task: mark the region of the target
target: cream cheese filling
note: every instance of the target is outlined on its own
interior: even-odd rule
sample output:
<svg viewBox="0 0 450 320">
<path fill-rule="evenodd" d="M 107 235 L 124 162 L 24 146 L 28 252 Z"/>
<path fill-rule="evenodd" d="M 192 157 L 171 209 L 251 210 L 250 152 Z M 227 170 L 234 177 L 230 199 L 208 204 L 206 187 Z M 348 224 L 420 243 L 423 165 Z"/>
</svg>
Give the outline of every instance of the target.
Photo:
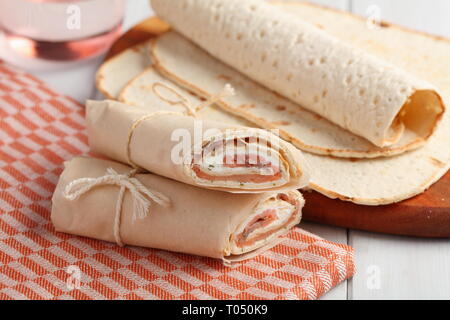
<svg viewBox="0 0 450 320">
<path fill-rule="evenodd" d="M 290 173 L 284 160 L 278 150 L 264 140 L 259 140 L 253 137 L 236 137 L 236 138 L 218 141 L 212 141 L 206 144 L 203 148 L 201 161 L 192 164 L 193 171 L 199 180 L 208 183 L 217 185 L 240 186 L 270 187 L 283 185 L 289 181 L 290 177 Z"/>
</svg>

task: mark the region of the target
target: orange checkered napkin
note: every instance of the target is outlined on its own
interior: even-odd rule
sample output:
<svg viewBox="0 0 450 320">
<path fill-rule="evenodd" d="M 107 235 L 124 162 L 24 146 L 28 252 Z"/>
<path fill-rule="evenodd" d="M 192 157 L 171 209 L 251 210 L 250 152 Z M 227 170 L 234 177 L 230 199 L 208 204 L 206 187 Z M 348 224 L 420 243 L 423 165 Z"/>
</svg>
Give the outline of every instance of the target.
<svg viewBox="0 0 450 320">
<path fill-rule="evenodd" d="M 300 229 L 293 230 L 284 242 L 254 259 L 227 268 L 218 260 L 137 247 L 120 247 L 114 244 L 55 232 L 50 220 L 51 195 L 62 170 L 63 161 L 88 152 L 87 139 L 84 130 L 84 115 L 82 106 L 70 98 L 55 93 L 34 77 L 0 62 L 0 299 L 315 299 L 354 274 L 353 250 L 348 246 L 329 242 Z"/>
</svg>

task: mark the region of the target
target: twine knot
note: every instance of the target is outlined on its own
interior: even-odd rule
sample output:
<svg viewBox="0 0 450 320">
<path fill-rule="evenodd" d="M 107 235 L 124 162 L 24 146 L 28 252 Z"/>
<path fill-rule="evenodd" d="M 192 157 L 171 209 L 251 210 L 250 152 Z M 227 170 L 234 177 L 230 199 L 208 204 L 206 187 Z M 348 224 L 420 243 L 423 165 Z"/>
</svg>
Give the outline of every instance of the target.
<svg viewBox="0 0 450 320">
<path fill-rule="evenodd" d="M 108 168 L 105 175 L 97 178 L 82 178 L 74 180 L 67 185 L 64 192 L 64 197 L 69 200 L 74 201 L 97 186 L 108 185 L 115 185 L 120 187 L 119 193 L 116 204 L 116 210 L 114 224 L 114 235 L 118 245 L 123 246 L 120 236 L 120 219 L 124 194 L 127 189 L 130 193 L 133 201 L 133 223 L 137 218 L 141 219 L 146 218 L 151 204 L 151 200 L 160 205 L 165 207 L 170 204 L 170 199 L 161 193 L 147 188 L 134 176 L 137 172 L 136 168 L 126 174 L 119 174 L 113 168 Z"/>
</svg>

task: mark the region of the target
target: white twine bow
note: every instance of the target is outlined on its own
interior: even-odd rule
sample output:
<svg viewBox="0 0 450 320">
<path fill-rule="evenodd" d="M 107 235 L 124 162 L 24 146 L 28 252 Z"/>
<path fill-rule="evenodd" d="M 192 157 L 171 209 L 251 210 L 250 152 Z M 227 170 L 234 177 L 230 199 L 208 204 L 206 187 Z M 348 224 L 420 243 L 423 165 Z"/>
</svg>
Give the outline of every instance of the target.
<svg viewBox="0 0 450 320">
<path fill-rule="evenodd" d="M 108 168 L 106 171 L 106 175 L 96 178 L 83 178 L 77 179 L 69 183 L 66 187 L 64 193 L 65 198 L 72 201 L 77 199 L 84 194 L 88 192 L 95 187 L 105 185 L 115 185 L 120 186 L 119 194 L 117 199 L 114 223 L 114 236 L 118 245 L 123 246 L 120 235 L 120 224 L 123 199 L 125 191 L 128 190 L 131 194 L 133 201 L 133 214 L 132 218 L 134 222 L 137 218 L 142 219 L 148 215 L 149 208 L 151 204 L 150 199 L 162 206 L 168 206 L 170 203 L 170 199 L 161 193 L 147 188 L 137 179 L 133 177 L 137 172 L 136 168 L 127 174 L 118 174 L 113 168 Z"/>
</svg>

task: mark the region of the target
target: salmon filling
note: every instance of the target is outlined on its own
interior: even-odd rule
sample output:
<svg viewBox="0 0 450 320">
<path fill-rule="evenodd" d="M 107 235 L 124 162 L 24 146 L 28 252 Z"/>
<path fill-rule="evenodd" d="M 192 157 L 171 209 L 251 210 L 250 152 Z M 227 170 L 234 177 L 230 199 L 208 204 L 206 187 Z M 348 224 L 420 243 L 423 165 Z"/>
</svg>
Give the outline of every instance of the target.
<svg viewBox="0 0 450 320">
<path fill-rule="evenodd" d="M 241 174 L 221 176 L 217 176 L 208 174 L 202 171 L 198 165 L 193 166 L 193 170 L 196 174 L 198 178 L 213 181 L 236 181 L 244 183 L 259 183 L 270 182 L 278 180 L 281 178 L 281 172 L 279 171 L 274 175 L 247 174 Z"/>
<path fill-rule="evenodd" d="M 301 205 L 298 199 L 291 197 L 286 194 L 279 194 L 275 199 L 270 199 L 268 204 L 270 208 L 265 209 L 260 213 L 253 217 L 245 226 L 241 232 L 237 233 L 232 239 L 237 247 L 242 251 L 255 245 L 259 241 L 264 240 L 291 225 L 298 219 L 301 209 Z"/>
</svg>

